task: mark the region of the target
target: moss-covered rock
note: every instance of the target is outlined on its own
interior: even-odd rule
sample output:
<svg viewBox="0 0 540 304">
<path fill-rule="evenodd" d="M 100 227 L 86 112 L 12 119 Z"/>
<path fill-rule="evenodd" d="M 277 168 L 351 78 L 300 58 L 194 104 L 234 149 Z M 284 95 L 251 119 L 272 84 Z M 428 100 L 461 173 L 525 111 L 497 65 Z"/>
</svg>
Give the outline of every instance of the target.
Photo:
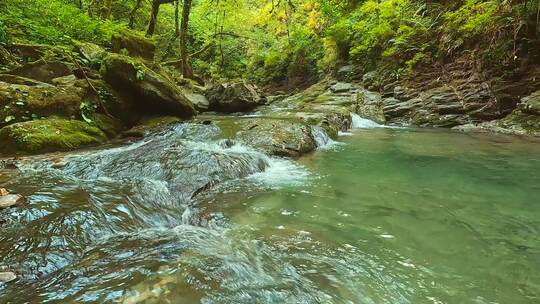
<svg viewBox="0 0 540 304">
<path fill-rule="evenodd" d="M 47 83 L 51 83 L 54 78 L 65 76 L 72 74 L 70 67 L 64 63 L 60 61 L 52 61 L 38 60 L 38 61 L 21 66 L 7 72 L 7 74 L 19 76 L 28 78 Z"/>
<path fill-rule="evenodd" d="M 179 123 L 182 121 L 180 118 L 171 116 L 161 116 L 157 117 L 152 117 L 144 119 L 138 124 L 132 128 L 126 131 L 121 135 L 124 137 L 131 137 L 140 138 L 145 136 L 152 132 L 159 130 L 165 127 Z"/>
<path fill-rule="evenodd" d="M 32 119 L 54 115 L 70 118 L 79 116 L 81 100 L 84 93 L 82 89 L 77 87 L 57 87 L 45 84 L 37 85 L 22 85 L 0 82 L 0 127 L 17 122 L 26 121 Z"/>
<path fill-rule="evenodd" d="M 240 80 L 239 82 L 225 83 L 214 86 L 208 93 L 209 106 L 209 110 L 225 113 L 245 112 L 250 111 L 260 105 L 264 104 L 266 100 L 258 91 L 257 87 L 254 85 Z"/>
<path fill-rule="evenodd" d="M 74 150 L 83 147 L 100 144 L 106 140 L 106 135 L 98 128 L 81 121 L 50 118 L 52 119 L 37 120 L 13 124 L 0 129 L 0 151 L 4 153 L 31 154 L 46 152 Z"/>
<path fill-rule="evenodd" d="M 114 34 L 112 37 L 112 51 L 115 53 L 121 53 L 126 51 L 128 55 L 134 57 L 139 57 L 148 60 L 153 60 L 155 52 L 155 46 L 153 41 L 134 32 L 126 30 L 120 33 Z"/>
<path fill-rule="evenodd" d="M 125 101 L 132 105 L 135 110 L 142 114 L 149 115 L 173 115 L 185 118 L 190 118 L 196 114 L 194 106 L 178 88 L 165 76 L 153 70 L 141 61 L 126 56 L 114 54 L 110 54 L 103 60 L 101 69 L 100 71 L 104 79 L 120 96 Z"/>
<path fill-rule="evenodd" d="M 237 135 L 237 139 L 251 146 L 261 150 L 268 154 L 289 157 L 296 157 L 312 151 L 316 149 L 316 143 L 312 135 L 310 126 L 300 120 L 290 119 L 270 119 L 258 118 L 256 119 L 245 119 L 240 122 L 240 130 Z"/>
</svg>

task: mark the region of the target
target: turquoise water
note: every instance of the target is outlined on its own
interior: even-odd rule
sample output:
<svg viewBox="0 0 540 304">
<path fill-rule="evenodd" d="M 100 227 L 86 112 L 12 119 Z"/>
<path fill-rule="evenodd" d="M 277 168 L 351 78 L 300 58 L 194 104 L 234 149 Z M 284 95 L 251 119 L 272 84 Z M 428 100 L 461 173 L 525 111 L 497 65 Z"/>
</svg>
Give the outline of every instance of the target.
<svg viewBox="0 0 540 304">
<path fill-rule="evenodd" d="M 447 131 L 379 128 L 355 131 L 340 138 L 340 143 L 294 161 L 271 159 L 265 172 L 223 182 L 179 208 L 155 204 L 155 192 L 142 192 L 137 196 L 127 189 L 125 176 L 121 183 L 106 179 L 86 187 L 79 181 L 60 175 L 53 177 L 27 173 L 0 180 L 0 184 L 30 196 L 31 203 L 25 210 L 13 212 L 17 222 L 28 222 L 38 229 L 14 225 L 1 231 L 0 264 L 18 266 L 26 275 L 14 284 L 0 287 L 0 298 L 12 303 L 38 302 L 209 303 L 540 303 L 540 143 L 521 138 L 456 133 Z M 92 223 L 81 220 L 90 216 Z"/>
</svg>

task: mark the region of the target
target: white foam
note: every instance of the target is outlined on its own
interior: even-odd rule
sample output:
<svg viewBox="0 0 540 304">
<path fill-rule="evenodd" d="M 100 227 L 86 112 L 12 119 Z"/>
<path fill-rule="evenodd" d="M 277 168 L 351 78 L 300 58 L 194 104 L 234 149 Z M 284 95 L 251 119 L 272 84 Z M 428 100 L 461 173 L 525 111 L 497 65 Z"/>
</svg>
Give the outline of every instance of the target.
<svg viewBox="0 0 540 304">
<path fill-rule="evenodd" d="M 253 174 L 248 177 L 249 180 L 260 186 L 266 186 L 274 189 L 278 189 L 287 186 L 297 186 L 305 184 L 309 180 L 310 174 L 307 169 L 289 160 L 274 158 L 269 158 L 269 165 L 265 171 Z"/>
<path fill-rule="evenodd" d="M 316 143 L 318 149 L 322 150 L 326 150 L 334 148 L 337 145 L 341 143 L 335 141 L 328 136 L 325 130 L 321 127 L 316 126 L 318 127 L 312 127 L 312 135 Z"/>
<path fill-rule="evenodd" d="M 364 118 L 363 118 L 357 114 L 353 113 L 351 113 L 351 117 L 352 121 L 351 124 L 351 128 L 356 129 L 368 129 L 384 127 L 371 120 Z"/>
</svg>

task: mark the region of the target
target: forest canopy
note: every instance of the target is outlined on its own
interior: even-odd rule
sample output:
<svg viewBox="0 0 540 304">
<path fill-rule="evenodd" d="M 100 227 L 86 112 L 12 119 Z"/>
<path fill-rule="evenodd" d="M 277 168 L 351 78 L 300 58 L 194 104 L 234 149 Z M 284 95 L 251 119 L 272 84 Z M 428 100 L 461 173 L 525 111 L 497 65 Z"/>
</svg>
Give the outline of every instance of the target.
<svg viewBox="0 0 540 304">
<path fill-rule="evenodd" d="M 503 70 L 521 64 L 520 59 L 528 54 L 538 40 L 540 9 L 538 0 L 465 0 L 461 1 L 381 0 L 196 0 L 190 1 L 189 19 L 185 19 L 186 2 L 170 0 L 6 0 L 0 2 L 0 43 L 25 42 L 70 46 L 78 41 L 89 41 L 107 46 L 113 34 L 130 29 L 153 38 L 157 45 L 156 61 L 169 62 L 181 59 L 181 23 L 186 23 L 185 50 L 196 74 L 213 79 L 227 79 L 244 78 L 263 84 L 283 85 L 288 87 L 311 83 L 329 73 L 345 62 L 354 62 L 368 70 L 378 67 L 398 78 L 415 67 L 469 53 L 484 64 Z"/>
</svg>

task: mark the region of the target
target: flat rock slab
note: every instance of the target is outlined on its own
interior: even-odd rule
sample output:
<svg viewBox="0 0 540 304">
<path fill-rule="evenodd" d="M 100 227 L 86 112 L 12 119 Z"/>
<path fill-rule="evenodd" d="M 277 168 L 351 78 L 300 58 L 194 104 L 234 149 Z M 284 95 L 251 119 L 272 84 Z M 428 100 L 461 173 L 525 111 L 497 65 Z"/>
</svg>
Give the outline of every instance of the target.
<svg viewBox="0 0 540 304">
<path fill-rule="evenodd" d="M 12 272 L 0 272 L 0 283 L 7 283 L 16 280 L 17 278 L 16 274 Z"/>
<path fill-rule="evenodd" d="M 9 194 L 1 196 L 0 197 L 0 209 L 8 208 L 19 204 L 23 202 L 24 201 L 24 197 L 20 195 L 16 194 Z"/>
</svg>

